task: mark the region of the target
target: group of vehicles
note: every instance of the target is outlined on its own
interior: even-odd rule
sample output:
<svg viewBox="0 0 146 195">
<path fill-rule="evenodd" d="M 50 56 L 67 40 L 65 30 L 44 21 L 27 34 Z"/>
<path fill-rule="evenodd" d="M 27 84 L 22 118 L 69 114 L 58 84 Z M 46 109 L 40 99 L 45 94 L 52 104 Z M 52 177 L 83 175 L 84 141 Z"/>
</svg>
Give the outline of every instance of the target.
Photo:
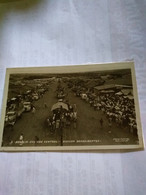
<svg viewBox="0 0 146 195">
<path fill-rule="evenodd" d="M 56 99 L 64 99 L 66 96 L 64 88 L 60 85 L 62 84 L 59 84 L 56 91 L 57 93 L 56 97 L 58 98 Z"/>
<path fill-rule="evenodd" d="M 18 95 L 17 96 L 12 98 L 9 100 L 8 99 L 7 105 L 5 117 L 5 120 L 4 127 L 10 126 L 14 126 L 15 122 L 16 124 L 17 119 L 21 118 L 22 114 L 25 112 L 30 112 L 32 110 L 33 106 L 33 102 L 39 100 L 43 95 L 46 91 L 45 89 L 38 89 L 38 91 L 34 91 L 30 90 L 26 91 L 24 94 Z"/>
<path fill-rule="evenodd" d="M 99 97 L 94 93 L 92 91 L 90 92 L 84 92 L 84 90 L 78 90 L 76 91 L 75 92 L 75 96 L 78 97 L 79 97 L 83 100 L 87 102 L 92 106 L 94 107 L 95 103 L 96 105 L 99 100 Z"/>
<path fill-rule="evenodd" d="M 31 109 L 31 103 L 29 102 L 24 102 L 23 106 L 21 107 L 23 108 L 19 108 L 19 107 L 15 109 L 9 110 L 6 112 L 5 118 L 5 122 L 4 126 L 6 127 L 10 125 L 13 126 L 14 126 L 15 122 L 16 124 L 17 119 L 21 118 L 23 112 L 28 111 L 32 110 Z"/>
<path fill-rule="evenodd" d="M 52 131 L 50 132 L 55 132 L 55 130 L 65 128 L 73 124 L 73 127 L 76 128 L 77 120 L 77 114 L 76 105 L 74 104 L 75 105 L 70 104 L 66 98 L 67 97 L 67 93 L 66 93 L 65 89 L 61 83 L 61 81 L 59 81 L 58 84 L 56 91 L 56 98 L 58 99 L 56 103 L 52 105 L 51 109 L 51 113 L 50 116 L 47 117 L 46 121 L 45 121 L 48 128 Z"/>
</svg>

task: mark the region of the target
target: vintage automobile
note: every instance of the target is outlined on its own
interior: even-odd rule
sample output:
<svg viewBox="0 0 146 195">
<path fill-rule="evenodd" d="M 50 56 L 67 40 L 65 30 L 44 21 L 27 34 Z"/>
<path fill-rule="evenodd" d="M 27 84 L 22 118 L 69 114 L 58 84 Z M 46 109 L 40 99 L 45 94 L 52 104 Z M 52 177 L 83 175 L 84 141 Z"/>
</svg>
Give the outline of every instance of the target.
<svg viewBox="0 0 146 195">
<path fill-rule="evenodd" d="M 16 121 L 17 115 L 17 113 L 15 111 L 11 111 L 7 112 L 7 113 L 5 117 L 5 126 L 12 125 L 13 127 Z"/>
<path fill-rule="evenodd" d="M 85 93 L 83 93 L 79 96 L 81 96 L 81 99 L 86 100 L 87 98 L 87 94 Z"/>
<path fill-rule="evenodd" d="M 47 91 L 43 88 L 38 89 L 37 91 L 39 95 L 42 95 Z"/>
<path fill-rule="evenodd" d="M 23 103 L 24 109 L 27 113 L 28 112 L 31 111 L 32 107 L 32 106 L 31 102 L 25 102 Z"/>
<path fill-rule="evenodd" d="M 32 100 L 38 100 L 39 99 L 39 95 L 36 93 L 32 95 Z"/>
</svg>

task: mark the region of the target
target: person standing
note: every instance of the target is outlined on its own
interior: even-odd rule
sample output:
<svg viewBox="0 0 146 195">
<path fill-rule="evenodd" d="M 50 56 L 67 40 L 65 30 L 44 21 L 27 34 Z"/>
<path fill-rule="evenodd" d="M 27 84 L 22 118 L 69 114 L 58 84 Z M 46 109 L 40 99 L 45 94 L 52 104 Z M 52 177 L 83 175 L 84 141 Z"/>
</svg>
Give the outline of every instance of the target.
<svg viewBox="0 0 146 195">
<path fill-rule="evenodd" d="M 55 132 L 56 124 L 55 120 L 53 118 L 52 125 L 52 132 Z"/>
<path fill-rule="evenodd" d="M 39 139 L 39 137 L 37 136 L 35 136 L 35 145 L 38 143 Z"/>
<path fill-rule="evenodd" d="M 47 105 L 45 101 L 44 106 L 44 108 L 47 108 Z"/>
<path fill-rule="evenodd" d="M 73 121 L 73 126 L 75 130 L 77 127 L 77 118 L 74 118 Z"/>
<path fill-rule="evenodd" d="M 112 121 L 111 118 L 109 118 L 108 123 L 109 129 L 108 133 L 112 133 L 111 132 Z"/>
<path fill-rule="evenodd" d="M 19 141 L 20 141 L 20 145 L 23 145 L 24 141 L 24 135 L 22 134 L 20 134 Z"/>
<path fill-rule="evenodd" d="M 58 118 L 56 121 L 56 129 L 59 129 L 60 125 L 60 120 Z"/>
<path fill-rule="evenodd" d="M 34 106 L 32 109 L 32 113 L 35 114 L 36 110 Z"/>
<path fill-rule="evenodd" d="M 47 120 L 47 126 L 50 131 L 51 131 L 52 127 L 51 120 L 52 119 L 48 117 Z"/>
<path fill-rule="evenodd" d="M 75 103 L 73 106 L 73 110 L 76 111 L 77 111 L 77 107 Z"/>
</svg>

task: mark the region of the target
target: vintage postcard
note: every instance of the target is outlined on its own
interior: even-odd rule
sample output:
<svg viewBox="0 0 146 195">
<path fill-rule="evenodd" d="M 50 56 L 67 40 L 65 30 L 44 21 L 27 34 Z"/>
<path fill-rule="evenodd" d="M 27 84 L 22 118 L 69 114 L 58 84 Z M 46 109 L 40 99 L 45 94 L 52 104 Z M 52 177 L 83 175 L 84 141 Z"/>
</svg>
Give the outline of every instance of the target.
<svg viewBox="0 0 146 195">
<path fill-rule="evenodd" d="M 144 148 L 137 91 L 134 64 L 133 62 L 125 62 L 121 63 L 117 63 L 86 65 L 67 66 L 45 67 L 17 68 L 11 68 L 6 70 L 6 77 L 2 108 L 0 134 L 0 151 L 58 151 L 62 150 L 66 151 L 71 150 L 103 150 L 130 149 L 136 150 Z"/>
</svg>

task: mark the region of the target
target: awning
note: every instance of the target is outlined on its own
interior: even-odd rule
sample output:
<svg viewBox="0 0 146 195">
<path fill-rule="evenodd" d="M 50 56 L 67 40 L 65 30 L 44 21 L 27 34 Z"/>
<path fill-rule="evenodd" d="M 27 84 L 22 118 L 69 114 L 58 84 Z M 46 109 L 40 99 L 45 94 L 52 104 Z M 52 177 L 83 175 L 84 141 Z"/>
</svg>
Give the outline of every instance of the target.
<svg viewBox="0 0 146 195">
<path fill-rule="evenodd" d="M 58 109 L 62 107 L 62 109 L 68 110 L 68 105 L 62 102 L 58 102 L 52 106 L 51 111 Z"/>
</svg>

